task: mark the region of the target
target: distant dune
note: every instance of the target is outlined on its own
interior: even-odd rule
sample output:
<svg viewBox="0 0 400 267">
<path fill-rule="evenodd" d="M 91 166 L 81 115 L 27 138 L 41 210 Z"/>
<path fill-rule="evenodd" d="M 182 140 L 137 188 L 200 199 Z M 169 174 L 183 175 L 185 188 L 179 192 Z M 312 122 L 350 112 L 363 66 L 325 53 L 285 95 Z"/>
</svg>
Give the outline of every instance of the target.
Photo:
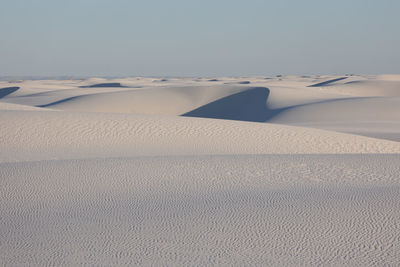
<svg viewBox="0 0 400 267">
<path fill-rule="evenodd" d="M 96 84 L 84 86 L 80 86 L 80 88 L 89 88 L 108 87 L 112 88 L 115 87 L 119 88 L 117 87 L 125 87 L 120 84 L 122 83 L 98 83 L 100 84 Z"/>
<path fill-rule="evenodd" d="M 326 81 L 311 85 L 308 87 L 321 87 L 330 85 L 335 82 L 340 81 L 348 78 L 346 77 L 339 77 L 341 78 L 337 78 Z"/>
</svg>

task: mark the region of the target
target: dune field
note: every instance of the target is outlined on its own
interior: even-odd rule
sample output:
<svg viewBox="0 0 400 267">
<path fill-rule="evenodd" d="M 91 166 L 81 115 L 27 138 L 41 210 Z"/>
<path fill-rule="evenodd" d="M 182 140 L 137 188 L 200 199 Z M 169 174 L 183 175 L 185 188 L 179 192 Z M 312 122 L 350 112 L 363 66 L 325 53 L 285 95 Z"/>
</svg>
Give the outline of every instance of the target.
<svg viewBox="0 0 400 267">
<path fill-rule="evenodd" d="M 400 75 L 380 75 L 372 76 L 349 75 L 343 76 L 231 77 L 205 78 L 153 78 L 143 77 L 106 79 L 100 78 L 53 80 L 26 80 L 0 81 L 0 266 L 156 265 L 189 266 L 217 265 L 334 266 L 350 265 L 367 266 L 400 265 Z"/>
</svg>

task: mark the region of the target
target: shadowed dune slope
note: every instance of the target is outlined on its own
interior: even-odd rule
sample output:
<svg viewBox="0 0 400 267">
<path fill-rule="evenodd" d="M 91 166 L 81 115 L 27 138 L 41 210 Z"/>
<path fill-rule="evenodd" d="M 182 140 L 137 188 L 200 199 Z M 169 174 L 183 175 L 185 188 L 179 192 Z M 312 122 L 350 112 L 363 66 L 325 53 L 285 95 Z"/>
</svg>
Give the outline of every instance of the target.
<svg viewBox="0 0 400 267">
<path fill-rule="evenodd" d="M 4 88 L 1 88 L 0 91 L 0 99 L 18 90 L 21 87 L 8 87 Z"/>
<path fill-rule="evenodd" d="M 267 109 L 266 103 L 270 92 L 268 88 L 262 87 L 257 87 L 245 91 L 230 95 L 207 104 L 184 114 L 181 116 L 192 117 L 197 117 L 221 119 L 262 122 L 266 121 L 274 112 Z"/>
</svg>

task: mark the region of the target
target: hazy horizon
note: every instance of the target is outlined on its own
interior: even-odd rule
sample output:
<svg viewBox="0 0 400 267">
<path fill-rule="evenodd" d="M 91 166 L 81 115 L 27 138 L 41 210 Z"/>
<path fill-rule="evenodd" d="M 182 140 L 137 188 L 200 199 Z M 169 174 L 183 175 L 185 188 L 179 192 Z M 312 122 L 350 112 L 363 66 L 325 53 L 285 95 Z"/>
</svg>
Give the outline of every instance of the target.
<svg viewBox="0 0 400 267">
<path fill-rule="evenodd" d="M 44 76 L 49 77 L 62 76 L 85 77 L 165 76 L 174 77 L 213 76 L 300 75 L 319 74 L 367 74 L 400 73 L 400 54 L 397 49 L 400 45 L 400 18 L 398 14 L 400 2 L 392 0 L 376 1 L 345 1 L 325 2 L 313 0 L 309 1 L 200 1 L 135 1 L 119 0 L 115 1 L 101 0 L 69 1 L 65 2 L 45 0 L 39 1 L 16 1 L 4 0 L 0 12 L 0 28 L 2 35 L 0 46 L 0 76 Z"/>
</svg>

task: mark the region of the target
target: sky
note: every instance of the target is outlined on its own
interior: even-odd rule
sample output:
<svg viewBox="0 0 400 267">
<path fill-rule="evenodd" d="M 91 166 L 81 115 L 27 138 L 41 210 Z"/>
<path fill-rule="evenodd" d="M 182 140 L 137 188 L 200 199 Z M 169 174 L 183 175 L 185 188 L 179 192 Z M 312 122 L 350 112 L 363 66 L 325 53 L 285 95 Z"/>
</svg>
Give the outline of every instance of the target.
<svg viewBox="0 0 400 267">
<path fill-rule="evenodd" d="M 400 73 L 400 0 L 394 0 L 241 0 L 145 0 L 141 1 L 131 0 L 0 0 L 0 76 L 196 76 L 252 76 L 265 75 L 362 74 Z"/>
</svg>

